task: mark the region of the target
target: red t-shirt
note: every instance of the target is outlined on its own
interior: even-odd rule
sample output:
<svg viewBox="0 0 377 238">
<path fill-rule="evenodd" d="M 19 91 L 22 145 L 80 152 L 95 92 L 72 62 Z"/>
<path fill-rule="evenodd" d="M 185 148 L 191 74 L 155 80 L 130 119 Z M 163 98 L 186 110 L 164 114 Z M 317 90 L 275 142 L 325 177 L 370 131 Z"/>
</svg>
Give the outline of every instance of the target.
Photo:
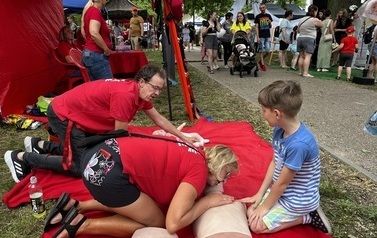
<svg viewBox="0 0 377 238">
<path fill-rule="evenodd" d="M 153 104 L 139 98 L 139 93 L 138 82 L 131 80 L 122 80 L 111 79 L 107 80 L 98 80 L 80 85 L 55 98 L 52 102 L 53 109 L 57 116 L 62 120 L 68 119 L 74 122 L 76 126 L 84 131 L 94 133 L 102 133 L 114 130 L 115 120 L 126 122 L 130 122 L 133 118 L 138 110 L 148 110 L 153 108 Z"/>
<path fill-rule="evenodd" d="M 166 211 L 177 189 L 181 182 L 186 182 L 194 186 L 197 192 L 198 196 L 202 193 L 206 185 L 208 173 L 208 169 L 206 163 L 203 152 L 189 147 L 184 143 L 168 142 L 162 139 L 129 137 L 117 138 L 120 150 L 120 154 L 123 166 L 123 172 L 129 175 L 131 183 L 135 183 L 140 190 L 148 195 Z M 175 138 L 172 140 L 179 140 Z"/>
<path fill-rule="evenodd" d="M 90 35 L 89 30 L 89 26 L 90 20 L 95 20 L 99 22 L 101 24 L 99 32 L 107 46 L 111 49 L 111 43 L 109 35 L 110 33 L 106 23 L 101 14 L 101 12 L 99 9 L 92 6 L 87 11 L 84 16 L 84 27 L 86 38 L 86 42 L 84 48 L 92 51 L 97 52 L 103 53 L 103 49 L 97 46 L 97 45 L 94 41 Z"/>
<path fill-rule="evenodd" d="M 71 44 L 65 41 L 61 41 L 58 46 L 58 52 L 61 57 L 62 60 L 65 61 L 66 61 L 65 57 L 69 55 L 70 49 L 75 48 L 77 48 L 76 44 L 73 43 Z"/>
<path fill-rule="evenodd" d="M 358 41 L 356 37 L 352 36 L 346 36 L 348 37 L 344 37 L 341 41 L 341 45 L 343 43 L 344 45 L 342 49 L 340 51 L 341 53 L 350 54 L 354 54 L 355 50 L 355 45 L 358 44 Z"/>
</svg>

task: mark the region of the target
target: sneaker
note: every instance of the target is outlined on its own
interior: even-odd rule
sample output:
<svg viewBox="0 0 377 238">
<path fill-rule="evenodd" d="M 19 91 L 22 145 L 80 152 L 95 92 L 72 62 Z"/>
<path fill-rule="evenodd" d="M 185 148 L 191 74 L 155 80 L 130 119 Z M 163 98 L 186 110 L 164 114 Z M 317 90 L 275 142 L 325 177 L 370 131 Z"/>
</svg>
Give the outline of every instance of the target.
<svg viewBox="0 0 377 238">
<path fill-rule="evenodd" d="M 291 70 L 296 71 L 297 69 L 293 67 L 290 67 Z"/>
<path fill-rule="evenodd" d="M 22 151 L 21 150 L 17 150 L 13 151 L 9 150 L 5 153 L 4 158 L 4 159 L 10 171 L 15 182 L 18 183 L 30 173 L 31 171 L 30 167 L 29 167 L 22 161 L 17 158 L 17 154 Z"/>
<path fill-rule="evenodd" d="M 322 72 L 323 71 L 320 67 L 319 69 L 318 67 L 317 72 Z"/>
<path fill-rule="evenodd" d="M 42 149 L 38 146 L 38 142 L 42 139 L 38 138 L 35 138 L 28 136 L 24 138 L 24 144 L 26 152 L 33 153 L 43 154 L 44 153 L 43 149 Z"/>
<path fill-rule="evenodd" d="M 329 70 L 325 68 L 324 69 L 323 67 L 322 72 L 328 72 Z"/>
<path fill-rule="evenodd" d="M 224 67 L 225 69 L 229 69 L 228 65 L 225 65 Z"/>
<path fill-rule="evenodd" d="M 325 233 L 331 235 L 332 233 L 331 226 L 329 221 L 323 211 L 321 207 L 319 206 L 317 210 L 314 211 L 309 213 L 309 214 L 312 219 L 310 225 L 314 226 L 314 227 L 319 229 Z"/>
<path fill-rule="evenodd" d="M 340 76 L 336 76 L 335 78 L 336 80 L 340 80 Z"/>
<path fill-rule="evenodd" d="M 218 65 L 214 65 L 213 67 L 214 68 L 212 69 L 219 70 L 220 67 Z"/>
</svg>

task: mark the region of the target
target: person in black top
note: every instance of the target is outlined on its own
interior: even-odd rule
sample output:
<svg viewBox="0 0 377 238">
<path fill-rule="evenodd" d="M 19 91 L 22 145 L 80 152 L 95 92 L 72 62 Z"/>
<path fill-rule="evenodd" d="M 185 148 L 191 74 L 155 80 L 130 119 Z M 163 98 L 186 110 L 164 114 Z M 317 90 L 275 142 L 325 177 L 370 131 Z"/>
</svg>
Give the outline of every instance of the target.
<svg viewBox="0 0 377 238">
<path fill-rule="evenodd" d="M 218 43 L 217 34 L 215 34 L 221 30 L 221 26 L 219 22 L 217 14 L 215 11 L 210 11 L 207 17 L 207 21 L 203 22 L 202 35 L 205 36 L 204 43 L 205 41 L 206 54 L 208 58 L 208 62 L 209 64 L 208 69 L 211 75 L 214 73 L 214 69 L 219 69 L 217 59 Z"/>
<path fill-rule="evenodd" d="M 231 43 L 233 36 L 233 35 L 230 29 L 233 23 L 232 19 L 233 17 L 233 13 L 229 12 L 225 14 L 225 17 L 226 19 L 222 25 L 222 27 L 225 31 L 225 33 L 222 38 L 221 41 L 224 51 L 224 66 L 226 69 L 229 68 L 227 64 L 228 62 L 228 60 L 232 53 L 232 47 Z"/>
<path fill-rule="evenodd" d="M 271 44 L 270 43 L 270 39 L 271 35 L 270 30 L 272 26 L 271 24 L 273 20 L 270 14 L 266 13 L 266 5 L 263 3 L 260 4 L 260 11 L 262 12 L 255 17 L 256 34 L 256 38 L 258 43 L 260 55 L 259 65 L 262 71 L 266 71 L 266 67 L 264 64 L 264 60 L 268 55 L 270 51 Z"/>
</svg>

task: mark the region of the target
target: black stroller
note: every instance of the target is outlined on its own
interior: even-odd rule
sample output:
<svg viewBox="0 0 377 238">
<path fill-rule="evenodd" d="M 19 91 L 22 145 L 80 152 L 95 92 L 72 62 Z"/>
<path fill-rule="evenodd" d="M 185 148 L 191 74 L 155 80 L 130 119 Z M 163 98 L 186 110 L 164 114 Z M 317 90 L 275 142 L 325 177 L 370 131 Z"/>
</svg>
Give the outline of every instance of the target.
<svg viewBox="0 0 377 238">
<path fill-rule="evenodd" d="M 251 46 L 250 41 L 246 32 L 242 31 L 237 31 L 234 36 L 233 50 L 233 65 L 230 69 L 230 74 L 233 75 L 235 71 L 239 71 L 240 78 L 242 78 L 245 70 L 248 74 L 251 74 L 251 71 L 254 70 L 254 76 L 257 77 L 258 75 L 258 68 L 255 56 L 255 52 L 253 48 L 251 48 Z"/>
</svg>

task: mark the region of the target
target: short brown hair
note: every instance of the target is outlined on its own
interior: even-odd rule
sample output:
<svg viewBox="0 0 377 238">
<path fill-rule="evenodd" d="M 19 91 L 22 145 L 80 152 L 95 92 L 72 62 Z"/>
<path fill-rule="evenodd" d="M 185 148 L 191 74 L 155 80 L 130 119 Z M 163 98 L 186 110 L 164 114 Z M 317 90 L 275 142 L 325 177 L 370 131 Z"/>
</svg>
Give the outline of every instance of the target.
<svg viewBox="0 0 377 238">
<path fill-rule="evenodd" d="M 280 81 L 276 81 L 262 89 L 259 93 L 258 98 L 258 102 L 263 106 L 270 109 L 276 109 L 282 112 L 290 117 L 295 117 L 300 110 L 303 100 L 303 96 L 301 87 L 299 83 L 295 81 L 290 80 L 286 81 L 278 80 Z"/>
</svg>

